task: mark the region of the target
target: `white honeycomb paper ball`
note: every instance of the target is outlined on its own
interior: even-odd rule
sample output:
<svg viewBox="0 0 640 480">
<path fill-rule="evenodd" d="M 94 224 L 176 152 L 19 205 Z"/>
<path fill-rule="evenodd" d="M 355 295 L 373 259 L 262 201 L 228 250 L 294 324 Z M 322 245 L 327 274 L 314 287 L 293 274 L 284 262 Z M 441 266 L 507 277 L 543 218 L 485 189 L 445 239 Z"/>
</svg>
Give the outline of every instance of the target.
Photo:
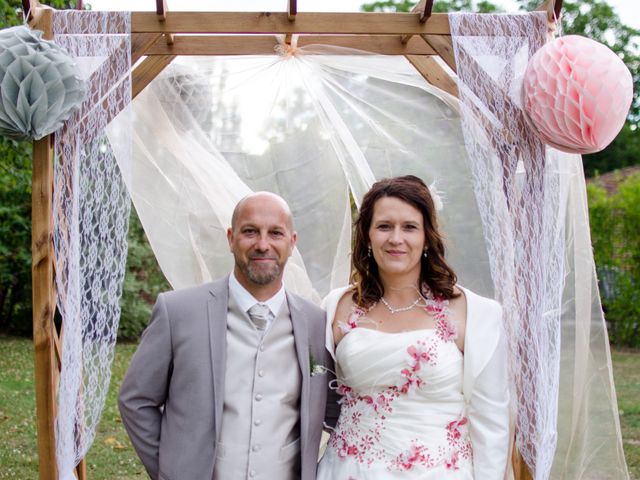
<svg viewBox="0 0 640 480">
<path fill-rule="evenodd" d="M 61 127 L 83 100 L 86 90 L 85 82 L 80 78 L 73 60 L 64 49 L 53 42 L 42 39 L 42 32 L 32 30 L 25 26 L 17 26 L 0 31 L 0 134 L 17 140 L 30 139 L 39 139 Z"/>
</svg>

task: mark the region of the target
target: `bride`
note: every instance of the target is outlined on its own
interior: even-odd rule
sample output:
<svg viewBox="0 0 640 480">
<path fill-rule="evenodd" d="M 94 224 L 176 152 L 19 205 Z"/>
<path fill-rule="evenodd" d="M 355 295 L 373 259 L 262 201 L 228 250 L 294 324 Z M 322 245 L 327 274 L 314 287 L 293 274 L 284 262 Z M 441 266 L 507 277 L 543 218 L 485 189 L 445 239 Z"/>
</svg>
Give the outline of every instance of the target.
<svg viewBox="0 0 640 480">
<path fill-rule="evenodd" d="M 417 177 L 405 176 L 378 181 L 365 196 L 356 225 L 351 286 L 331 292 L 325 301 L 328 317 L 327 346 L 336 361 L 337 385 L 341 407 L 340 416 L 319 466 L 317 478 L 322 480 L 375 479 L 501 479 L 505 476 L 509 447 L 509 408 L 506 357 L 499 304 L 456 285 L 456 275 L 445 261 L 443 241 L 438 229 L 434 202 L 427 186 Z"/>
</svg>

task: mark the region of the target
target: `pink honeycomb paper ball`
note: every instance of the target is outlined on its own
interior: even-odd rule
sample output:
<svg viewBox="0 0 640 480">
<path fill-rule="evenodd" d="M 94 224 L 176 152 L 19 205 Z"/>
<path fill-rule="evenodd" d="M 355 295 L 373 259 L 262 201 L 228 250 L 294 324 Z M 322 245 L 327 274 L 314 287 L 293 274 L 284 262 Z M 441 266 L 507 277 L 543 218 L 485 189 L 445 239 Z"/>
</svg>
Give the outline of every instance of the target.
<svg viewBox="0 0 640 480">
<path fill-rule="evenodd" d="M 623 126 L 631 104 L 633 93 L 633 84 L 630 72 L 620 58 L 606 46 L 585 37 L 571 35 L 557 38 L 539 49 L 529 61 L 524 77 L 523 102 L 527 116 L 541 140 L 552 147 L 566 152 L 584 154 L 603 150 L 615 137 Z"/>
</svg>

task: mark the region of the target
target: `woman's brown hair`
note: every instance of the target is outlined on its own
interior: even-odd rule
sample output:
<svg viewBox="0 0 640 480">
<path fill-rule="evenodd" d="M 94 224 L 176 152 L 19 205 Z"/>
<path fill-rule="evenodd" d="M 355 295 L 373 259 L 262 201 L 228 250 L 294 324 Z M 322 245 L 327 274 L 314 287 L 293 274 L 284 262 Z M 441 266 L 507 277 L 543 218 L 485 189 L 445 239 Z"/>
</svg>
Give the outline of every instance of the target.
<svg viewBox="0 0 640 480">
<path fill-rule="evenodd" d="M 354 285 L 353 302 L 362 307 L 367 307 L 380 300 L 385 291 L 379 276 L 378 266 L 373 257 L 369 255 L 369 232 L 376 202 L 382 197 L 393 197 L 403 201 L 420 211 L 423 217 L 425 240 L 425 245 L 428 249 L 428 257 L 421 256 L 420 287 L 427 285 L 434 296 L 449 299 L 460 296 L 454 289 L 457 279 L 454 272 L 445 260 L 445 250 L 442 236 L 439 232 L 434 202 L 427 186 L 420 178 L 411 175 L 382 179 L 375 183 L 364 196 L 360 211 L 355 223 L 355 236 L 352 257 L 352 266 L 351 281 Z"/>
</svg>

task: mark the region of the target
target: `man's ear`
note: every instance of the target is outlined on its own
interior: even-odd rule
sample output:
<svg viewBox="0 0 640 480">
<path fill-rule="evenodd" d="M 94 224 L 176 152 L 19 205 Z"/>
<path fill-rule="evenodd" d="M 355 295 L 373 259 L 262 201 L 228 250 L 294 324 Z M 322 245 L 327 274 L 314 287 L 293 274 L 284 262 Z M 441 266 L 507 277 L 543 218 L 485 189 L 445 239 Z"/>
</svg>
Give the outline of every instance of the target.
<svg viewBox="0 0 640 480">
<path fill-rule="evenodd" d="M 233 252 L 232 241 L 233 243 L 233 230 L 232 228 L 228 228 L 227 231 L 227 238 L 229 246 L 230 251 Z"/>
<path fill-rule="evenodd" d="M 293 253 L 293 251 L 295 247 L 297 239 L 297 232 L 294 231 L 292 234 L 291 239 L 291 245 L 289 255 L 290 257 Z"/>
</svg>

